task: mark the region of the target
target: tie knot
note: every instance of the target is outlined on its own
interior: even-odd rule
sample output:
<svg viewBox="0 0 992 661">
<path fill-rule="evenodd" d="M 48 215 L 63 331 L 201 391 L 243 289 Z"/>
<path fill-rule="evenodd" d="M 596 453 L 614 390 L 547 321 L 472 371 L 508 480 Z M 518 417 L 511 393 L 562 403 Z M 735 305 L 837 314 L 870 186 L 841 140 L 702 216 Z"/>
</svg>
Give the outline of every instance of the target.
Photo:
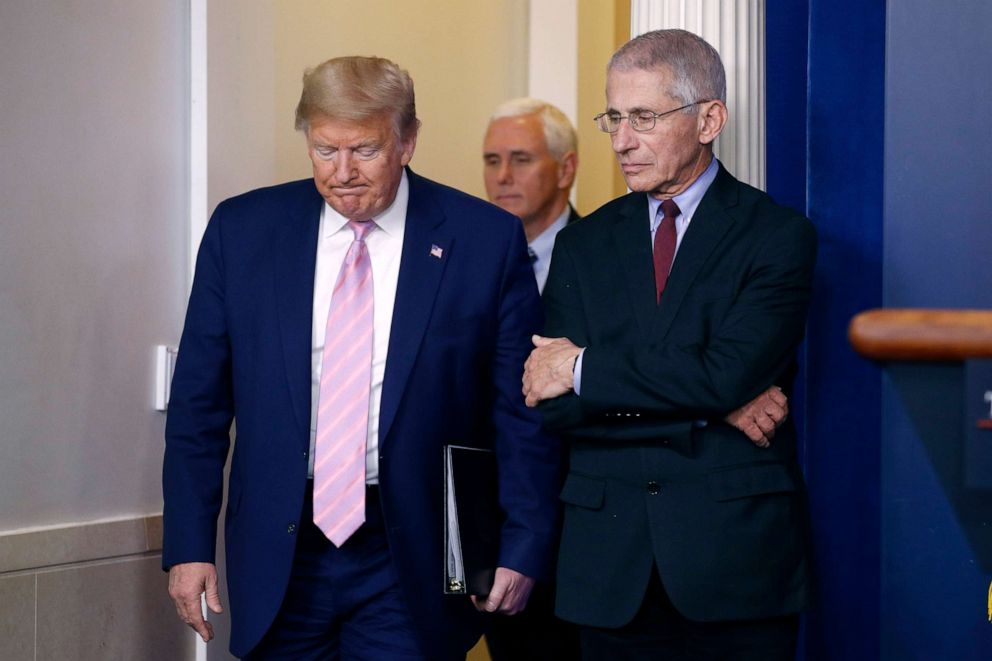
<svg viewBox="0 0 992 661">
<path fill-rule="evenodd" d="M 671 199 L 662 200 L 661 209 L 663 213 L 663 218 L 670 218 L 674 220 L 680 213 L 680 210 L 677 204 Z"/>
<path fill-rule="evenodd" d="M 348 220 L 348 224 L 354 235 L 354 239 L 357 241 L 364 241 L 368 234 L 372 232 L 377 226 L 375 222 L 371 220 L 365 221 Z"/>
</svg>

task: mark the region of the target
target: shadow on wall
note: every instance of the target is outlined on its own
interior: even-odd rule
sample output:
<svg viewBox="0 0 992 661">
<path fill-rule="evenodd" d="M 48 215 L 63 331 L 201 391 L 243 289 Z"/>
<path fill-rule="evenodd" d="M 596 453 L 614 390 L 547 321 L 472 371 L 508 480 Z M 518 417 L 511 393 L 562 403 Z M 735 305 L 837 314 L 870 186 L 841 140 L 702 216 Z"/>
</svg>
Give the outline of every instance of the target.
<svg viewBox="0 0 992 661">
<path fill-rule="evenodd" d="M 962 363 L 944 364 L 902 364 L 889 366 L 886 371 L 887 377 L 915 433 L 926 452 L 929 466 L 940 492 L 930 494 L 934 499 L 933 507 L 940 507 L 941 495 L 951 510 L 981 572 L 992 573 L 992 490 L 970 487 L 966 484 L 965 427 L 968 422 L 965 409 L 965 370 Z M 932 575 L 938 581 L 941 574 L 939 560 L 941 549 L 956 542 L 935 531 L 927 552 L 937 555 Z M 897 482 L 890 488 L 919 490 L 925 488 L 920 483 L 904 484 Z M 902 438 L 907 443 L 913 443 L 913 438 Z M 913 519 L 912 513 L 906 512 L 909 521 Z"/>
</svg>

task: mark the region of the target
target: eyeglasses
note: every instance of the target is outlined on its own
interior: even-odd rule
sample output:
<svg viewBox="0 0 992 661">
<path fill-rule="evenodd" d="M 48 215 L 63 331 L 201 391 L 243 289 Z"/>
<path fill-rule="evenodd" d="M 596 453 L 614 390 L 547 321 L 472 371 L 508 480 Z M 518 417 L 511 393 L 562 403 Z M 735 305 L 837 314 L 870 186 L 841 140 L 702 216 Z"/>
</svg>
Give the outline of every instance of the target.
<svg viewBox="0 0 992 661">
<path fill-rule="evenodd" d="M 700 100 L 659 114 L 649 110 L 642 110 L 624 116 L 614 112 L 606 112 L 598 114 L 593 118 L 601 131 L 612 134 L 619 130 L 622 120 L 626 118 L 632 130 L 639 132 L 651 131 L 656 125 L 657 119 L 704 102 Z"/>
</svg>

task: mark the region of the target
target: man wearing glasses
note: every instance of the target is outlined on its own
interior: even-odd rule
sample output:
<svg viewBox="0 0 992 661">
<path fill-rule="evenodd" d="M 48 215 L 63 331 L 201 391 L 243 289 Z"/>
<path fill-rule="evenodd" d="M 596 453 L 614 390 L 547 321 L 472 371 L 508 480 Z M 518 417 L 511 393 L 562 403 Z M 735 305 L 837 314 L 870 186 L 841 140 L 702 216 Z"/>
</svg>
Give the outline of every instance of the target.
<svg viewBox="0 0 992 661">
<path fill-rule="evenodd" d="M 558 234 L 545 293 L 546 337 L 536 337 L 523 382 L 528 405 L 541 408 L 547 427 L 561 434 L 570 450 L 570 471 L 562 492 L 565 514 L 558 569 L 557 614 L 580 625 L 583 658 L 789 660 L 794 657 L 799 611 L 808 604 L 807 514 L 802 477 L 796 458 L 796 430 L 789 419 L 777 430 L 767 417 L 754 422 L 766 433 L 763 442 L 753 442 L 725 415 L 773 385 L 790 386 L 810 296 L 816 241 L 811 222 L 730 175 L 713 156 L 713 144 L 727 122 L 724 68 L 716 51 L 699 37 L 678 29 L 643 34 L 619 49 L 608 64 L 607 109 L 595 119 L 610 139 L 630 192 Z M 768 394 L 769 411 L 779 398 Z"/>
</svg>

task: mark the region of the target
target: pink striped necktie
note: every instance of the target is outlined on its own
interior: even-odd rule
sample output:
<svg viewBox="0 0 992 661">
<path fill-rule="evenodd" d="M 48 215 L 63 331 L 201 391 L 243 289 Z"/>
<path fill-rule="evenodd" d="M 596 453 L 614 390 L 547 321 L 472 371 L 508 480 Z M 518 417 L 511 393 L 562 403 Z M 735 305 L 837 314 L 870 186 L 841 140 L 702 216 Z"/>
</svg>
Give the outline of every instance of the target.
<svg viewBox="0 0 992 661">
<path fill-rule="evenodd" d="M 369 413 L 373 335 L 373 287 L 371 263 L 365 241 L 366 236 L 377 227 L 373 221 L 360 222 L 352 220 L 347 223 L 355 235 L 340 270 L 332 296 L 326 325 L 318 403 L 316 432 L 313 499 L 314 522 L 334 545 L 339 547 L 365 522 L 365 492 L 366 446 Z"/>
</svg>

